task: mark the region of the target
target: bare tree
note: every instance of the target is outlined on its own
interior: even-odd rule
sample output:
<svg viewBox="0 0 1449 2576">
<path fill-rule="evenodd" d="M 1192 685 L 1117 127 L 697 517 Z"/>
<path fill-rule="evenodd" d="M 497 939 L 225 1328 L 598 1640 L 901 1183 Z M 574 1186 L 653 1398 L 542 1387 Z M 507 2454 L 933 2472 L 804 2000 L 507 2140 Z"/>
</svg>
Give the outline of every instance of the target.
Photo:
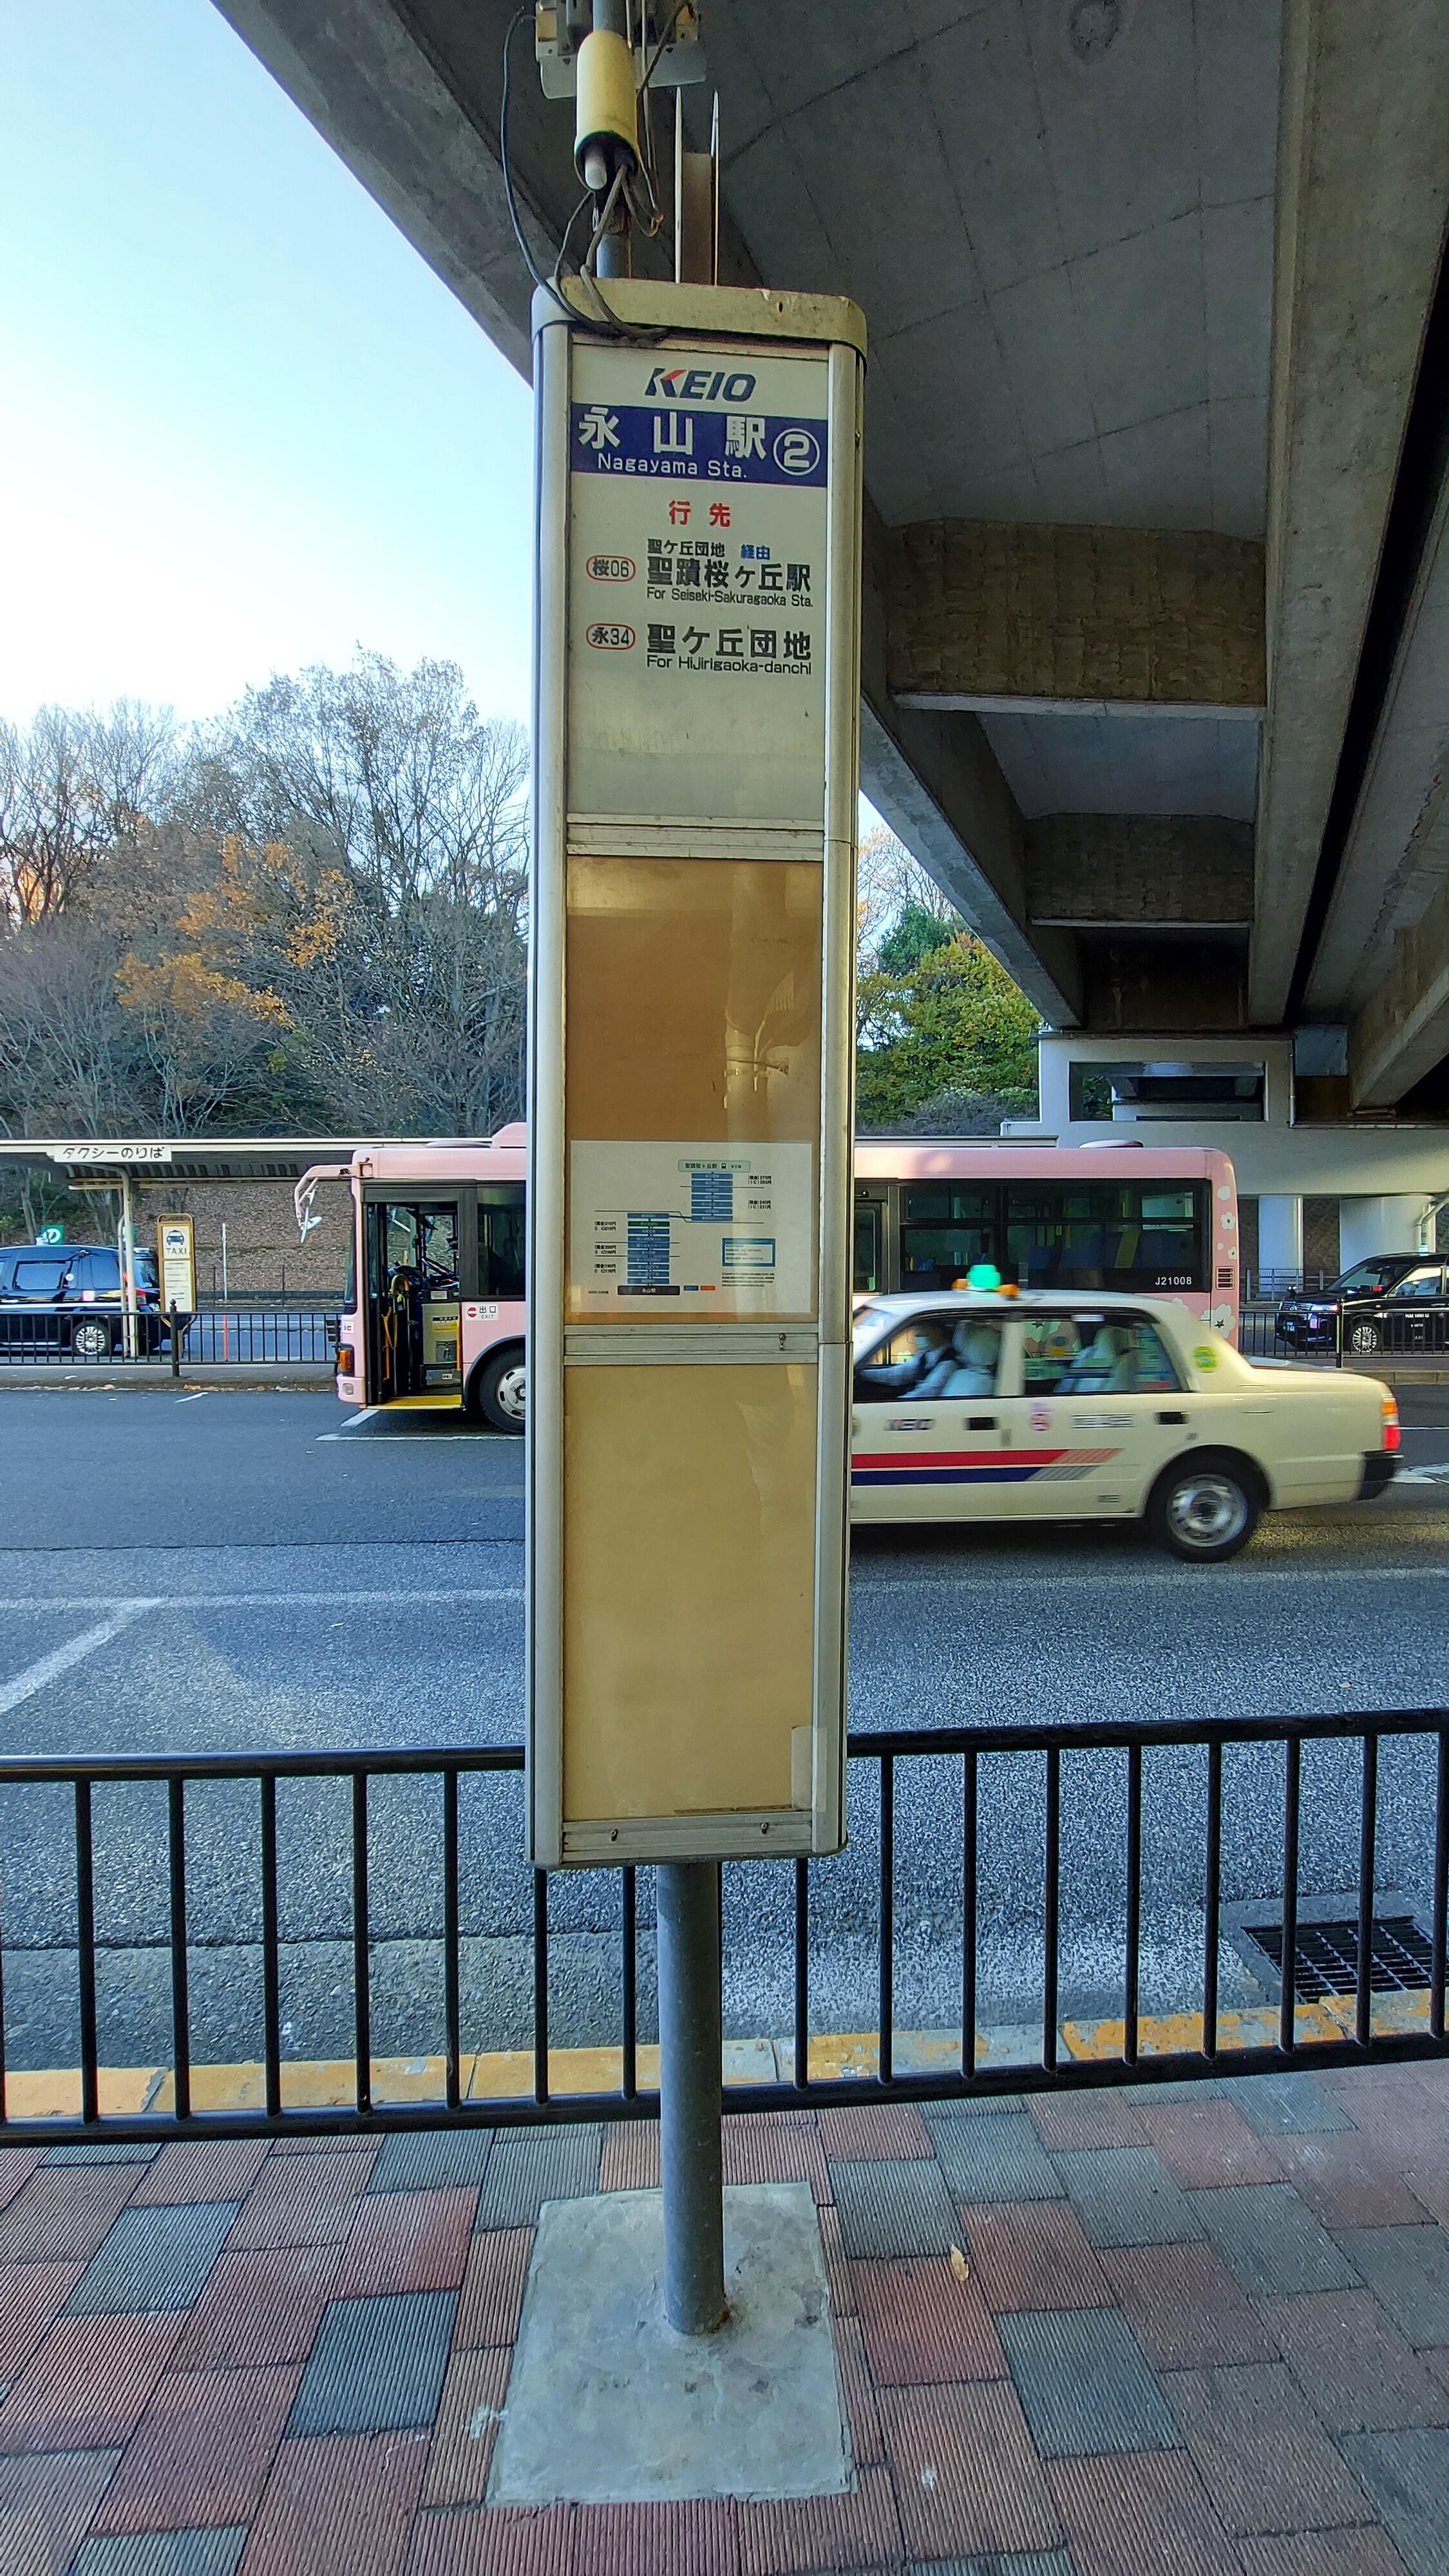
<svg viewBox="0 0 1449 2576">
<path fill-rule="evenodd" d="M 942 923 L 944 937 L 966 926 L 942 889 L 892 832 L 883 826 L 866 835 L 860 842 L 857 887 L 858 947 L 863 968 L 874 964 L 881 942 L 907 909 L 930 914 Z"/>
<path fill-rule="evenodd" d="M 184 738 L 169 717 L 123 701 L 102 717 L 46 708 L 30 728 L 0 728 L 0 1124 L 32 1134 L 40 1124 L 94 1130 L 118 1123 L 192 1134 L 208 1125 L 282 1127 L 326 1119 L 398 1132 L 488 1133 L 523 1107 L 526 963 L 526 739 L 520 726 L 479 716 L 456 665 L 428 660 L 406 673 L 378 654 L 360 653 L 349 671 L 311 669 L 248 692 L 232 713 Z"/>
<path fill-rule="evenodd" d="M 116 991 L 117 950 L 114 938 L 104 927 L 51 917 L 20 928 L 0 942 L 0 1121 L 11 1134 L 103 1132 L 134 1115 L 136 1064 L 134 1032 Z"/>
<path fill-rule="evenodd" d="M 490 894 L 499 867 L 521 866 L 526 842 L 521 794 L 528 772 L 527 737 L 515 723 L 479 717 L 457 664 L 425 659 L 407 674 L 381 654 L 360 652 L 350 671 L 314 668 L 250 691 L 197 742 L 189 801 L 192 820 L 215 829 L 241 831 L 253 842 L 310 840 L 331 845 L 399 922 L 406 922 L 414 905 L 442 886 L 473 902 Z"/>
<path fill-rule="evenodd" d="M 117 844 L 132 836 L 141 818 L 166 809 L 178 777 L 179 736 L 172 712 L 121 699 L 105 715 L 44 706 L 27 728 L 0 722 L 0 923 L 33 923 L 51 917 L 76 902 L 89 878 Z"/>
<path fill-rule="evenodd" d="M 361 653 L 348 672 L 312 669 L 253 691 L 197 745 L 185 802 L 192 820 L 260 845 L 283 844 L 308 868 L 341 867 L 350 898 L 338 938 L 312 960 L 309 989 L 292 1000 L 297 1023 L 310 1034 L 316 1079 L 326 1083 L 342 1117 L 400 1131 L 483 1133 L 522 1110 L 526 967 L 527 741 L 521 726 L 479 716 L 456 665 L 425 660 L 407 674 L 380 655 Z"/>
</svg>

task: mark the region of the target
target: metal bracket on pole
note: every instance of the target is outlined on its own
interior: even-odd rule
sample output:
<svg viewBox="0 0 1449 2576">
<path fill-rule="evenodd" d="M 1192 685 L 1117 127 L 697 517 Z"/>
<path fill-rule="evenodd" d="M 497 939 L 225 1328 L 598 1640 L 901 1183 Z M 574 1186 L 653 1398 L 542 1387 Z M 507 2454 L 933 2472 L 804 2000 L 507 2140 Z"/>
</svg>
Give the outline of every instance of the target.
<svg viewBox="0 0 1449 2576">
<path fill-rule="evenodd" d="M 712 109 L 710 151 L 704 154 L 688 149 L 683 120 L 683 92 L 676 92 L 675 121 L 675 277 L 681 283 L 716 285 L 718 281 L 718 217 L 719 101 L 716 95 Z"/>
</svg>

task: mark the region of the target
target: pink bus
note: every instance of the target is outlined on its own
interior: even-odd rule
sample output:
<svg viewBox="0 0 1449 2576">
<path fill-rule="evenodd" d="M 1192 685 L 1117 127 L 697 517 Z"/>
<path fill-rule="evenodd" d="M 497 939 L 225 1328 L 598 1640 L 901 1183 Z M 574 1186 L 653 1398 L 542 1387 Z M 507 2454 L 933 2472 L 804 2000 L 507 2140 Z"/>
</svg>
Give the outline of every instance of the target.
<svg viewBox="0 0 1449 2576">
<path fill-rule="evenodd" d="M 856 1143 L 854 1285 L 858 1296 L 954 1287 L 983 1262 L 1023 1289 L 1112 1290 L 1171 1297 L 1234 1338 L 1239 1316 L 1237 1199 L 1232 1163 L 1217 1151 L 1108 1144 L 1069 1148 L 1017 1140 L 858 1139 Z M 349 1181 L 353 1201 L 352 1283 L 339 1328 L 337 1392 L 349 1405 L 468 1409 L 499 1430 L 521 1431 L 524 1412 L 526 1128 L 515 1123 L 485 1143 L 394 1143 L 361 1149 L 347 1164 L 314 1167 L 297 1186 L 299 1222 L 321 1180 Z"/>
<path fill-rule="evenodd" d="M 389 1143 L 362 1148 L 345 1164 L 315 1166 L 298 1182 L 294 1204 L 304 1229 L 318 1183 L 347 1180 L 353 1205 L 347 1302 L 338 1329 L 337 1394 L 342 1401 L 356 1406 L 470 1410 L 501 1431 L 522 1432 L 524 1419 L 524 1248 L 528 1131 L 518 1122 L 484 1142 Z"/>
</svg>

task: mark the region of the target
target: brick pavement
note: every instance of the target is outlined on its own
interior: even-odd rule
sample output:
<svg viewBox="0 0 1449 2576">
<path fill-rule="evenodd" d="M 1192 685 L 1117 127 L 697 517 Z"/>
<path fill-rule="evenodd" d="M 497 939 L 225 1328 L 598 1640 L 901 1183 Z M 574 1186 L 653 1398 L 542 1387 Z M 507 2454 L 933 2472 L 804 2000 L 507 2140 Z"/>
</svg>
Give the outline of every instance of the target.
<svg viewBox="0 0 1449 2576">
<path fill-rule="evenodd" d="M 850 2494 L 807 2502 L 491 2509 L 483 2502 L 540 2200 L 652 2181 L 655 2140 L 638 2126 L 306 2146 L 171 2145 L 158 2151 L 0 2151 L 0 2567 L 6 2576 L 360 2576 L 811 2576 L 817 2571 L 930 2569 L 954 2576 L 1449 2576 L 1449 2064 L 973 2106 L 732 2118 L 727 2125 L 731 2177 L 809 2180 L 820 2210 L 857 2483 Z"/>
</svg>

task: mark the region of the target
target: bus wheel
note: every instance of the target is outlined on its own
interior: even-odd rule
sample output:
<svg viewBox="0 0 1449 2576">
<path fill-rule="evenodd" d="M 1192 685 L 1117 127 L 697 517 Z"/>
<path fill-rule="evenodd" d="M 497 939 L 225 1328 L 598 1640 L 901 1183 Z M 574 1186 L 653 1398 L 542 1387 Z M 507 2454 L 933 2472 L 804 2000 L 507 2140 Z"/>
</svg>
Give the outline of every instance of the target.
<svg viewBox="0 0 1449 2576">
<path fill-rule="evenodd" d="M 1259 1479 L 1247 1463 L 1227 1453 L 1208 1453 L 1177 1463 L 1160 1477 L 1149 1499 L 1145 1517 L 1151 1538 L 1181 1559 L 1199 1562 L 1221 1562 L 1235 1555 L 1250 1539 L 1259 1519 L 1263 1500 Z"/>
<path fill-rule="evenodd" d="M 475 1370 L 469 1384 L 469 1409 L 498 1432 L 521 1435 L 525 1424 L 526 1362 L 521 1346 L 497 1352 Z"/>
</svg>

